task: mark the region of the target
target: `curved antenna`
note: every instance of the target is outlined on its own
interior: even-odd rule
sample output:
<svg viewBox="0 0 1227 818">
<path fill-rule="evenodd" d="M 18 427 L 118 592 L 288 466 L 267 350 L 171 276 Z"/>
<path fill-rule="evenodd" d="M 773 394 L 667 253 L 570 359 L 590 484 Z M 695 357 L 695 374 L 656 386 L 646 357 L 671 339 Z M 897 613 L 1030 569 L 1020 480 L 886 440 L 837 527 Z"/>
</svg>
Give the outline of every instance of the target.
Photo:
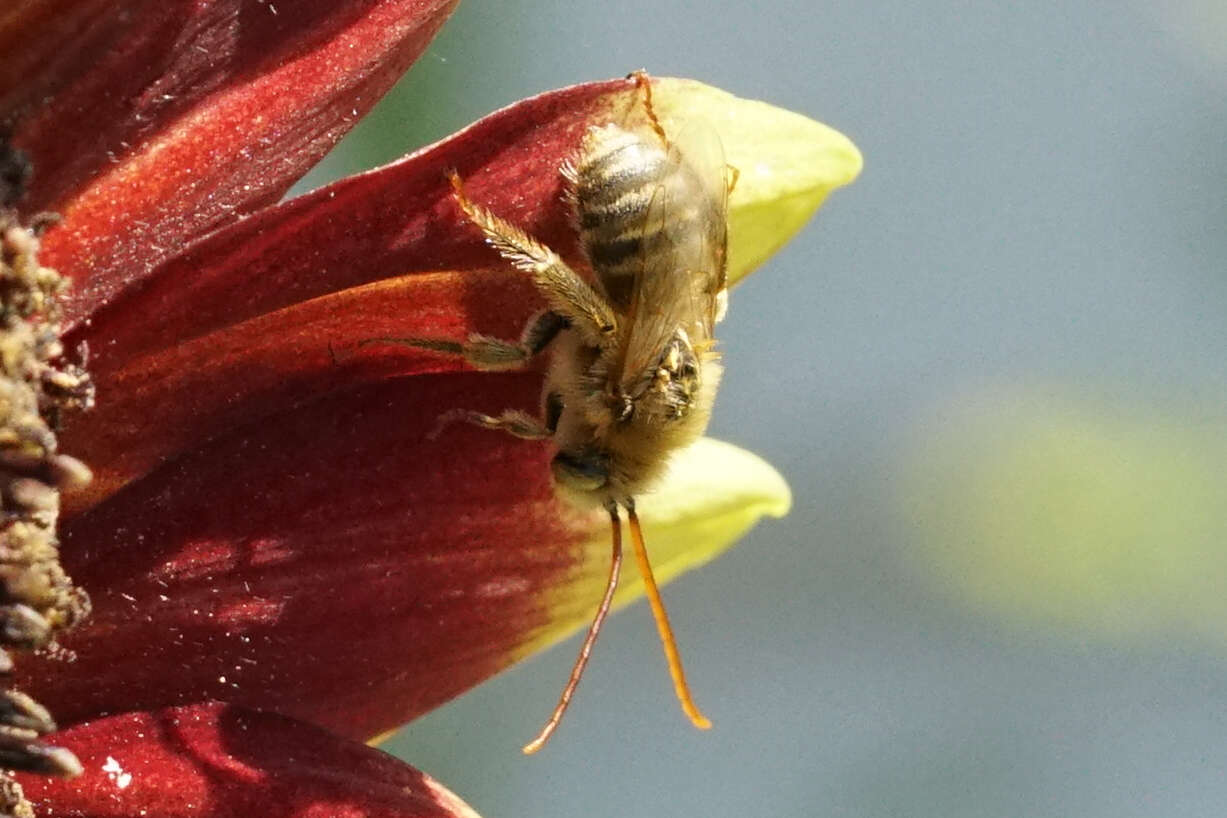
<svg viewBox="0 0 1227 818">
<path fill-rule="evenodd" d="M 522 748 L 524 754 L 534 754 L 544 746 L 559 725 L 589 660 L 591 652 L 603 623 L 609 612 L 619 578 L 622 560 L 621 526 L 616 504 L 610 503 L 607 507 L 611 518 L 612 536 L 612 551 L 610 569 L 605 592 L 574 664 L 568 681 L 553 712 L 537 736 Z"/>
<path fill-rule="evenodd" d="M 657 627 L 676 694 L 683 711 L 695 727 L 708 730 L 713 724 L 699 710 L 689 690 L 677 645 L 664 605 L 654 578 L 640 526 L 633 502 L 627 502 L 627 509 L 632 541 L 639 570 L 645 585 L 646 593 Z"/>
</svg>

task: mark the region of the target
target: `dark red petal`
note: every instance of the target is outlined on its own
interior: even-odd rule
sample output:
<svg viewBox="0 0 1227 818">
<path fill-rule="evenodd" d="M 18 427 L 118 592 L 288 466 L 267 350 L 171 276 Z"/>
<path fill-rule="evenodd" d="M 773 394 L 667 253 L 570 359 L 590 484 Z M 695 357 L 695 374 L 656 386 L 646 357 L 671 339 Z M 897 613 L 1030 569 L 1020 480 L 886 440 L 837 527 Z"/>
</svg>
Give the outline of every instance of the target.
<svg viewBox="0 0 1227 818">
<path fill-rule="evenodd" d="M 319 728 L 277 715 L 212 703 L 104 718 L 59 733 L 56 742 L 72 748 L 86 767 L 83 775 L 68 781 L 18 776 L 38 815 L 86 818 L 359 818 L 478 818 L 470 808 L 427 775 L 376 749 L 336 737 Z"/>
<path fill-rule="evenodd" d="M 214 698 L 281 712 L 366 740 L 440 704 L 516 660 L 544 626 L 564 615 L 552 593 L 575 572 L 584 552 L 577 544 L 602 529 L 601 519 L 562 508 L 549 481 L 549 446 L 459 424 L 427 440 L 441 412 L 458 407 L 494 412 L 507 408 L 536 409 L 541 381 L 537 374 L 456 373 L 402 378 L 333 394 L 291 413 L 237 431 L 195 453 L 171 462 L 65 525 L 63 554 L 67 570 L 94 597 L 93 617 L 62 640 L 77 658 L 29 657 L 15 675 L 22 686 L 36 679 L 40 698 L 64 724 L 103 714 Z"/>
<path fill-rule="evenodd" d="M 77 282 L 68 314 L 78 319 L 201 233 L 274 201 L 350 129 L 417 57 L 454 7 L 456 0 L 147 0 L 69 3 L 38 0 L 21 5 L 0 27 L 0 69 L 0 121 L 14 125 L 13 141 L 34 159 L 35 176 L 26 207 L 59 211 L 65 222 L 47 235 L 44 260 Z"/>
<path fill-rule="evenodd" d="M 444 175 L 447 169 L 458 169 L 473 199 L 530 231 L 564 254 L 574 257 L 576 242 L 562 198 L 561 163 L 572 155 L 588 125 L 610 120 L 611 110 L 635 100 L 632 84 L 619 81 L 582 85 L 524 100 L 492 115 L 444 141 L 382 169 L 350 178 L 236 223 L 204 239 L 156 271 L 145 285 L 125 294 L 79 333 L 100 355 L 124 357 L 169 344 L 300 301 L 388 277 L 429 270 L 481 267 L 497 262 L 497 255 L 483 244 L 479 231 L 460 217 Z"/>
<path fill-rule="evenodd" d="M 87 488 L 65 498 L 70 513 L 94 504 L 161 464 L 239 427 L 261 422 L 319 397 L 398 375 L 453 371 L 466 368 L 461 359 L 375 340 L 388 337 L 463 338 L 475 330 L 507 338 L 517 337 L 539 299 L 527 278 L 505 270 L 409 276 L 378 282 L 287 307 L 130 361 L 107 357 L 92 366 L 99 402 L 93 411 L 75 416 L 61 437 L 63 447 L 91 464 L 96 477 Z"/>
</svg>

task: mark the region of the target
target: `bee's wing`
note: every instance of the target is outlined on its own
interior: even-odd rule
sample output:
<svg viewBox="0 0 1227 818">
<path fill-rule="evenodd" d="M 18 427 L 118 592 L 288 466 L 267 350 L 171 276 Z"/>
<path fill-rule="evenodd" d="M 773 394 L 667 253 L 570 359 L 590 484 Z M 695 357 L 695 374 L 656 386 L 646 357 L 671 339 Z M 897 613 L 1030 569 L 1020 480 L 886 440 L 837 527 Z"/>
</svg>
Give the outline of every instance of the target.
<svg viewBox="0 0 1227 818">
<path fill-rule="evenodd" d="M 705 123 L 690 123 L 668 147 L 666 168 L 645 212 L 641 265 L 634 282 L 629 311 L 630 329 L 626 336 L 623 372 L 623 383 L 639 376 L 646 367 L 653 366 L 663 347 L 681 327 L 697 351 L 709 346 L 715 322 L 719 320 L 726 282 L 728 169 L 717 133 Z"/>
</svg>

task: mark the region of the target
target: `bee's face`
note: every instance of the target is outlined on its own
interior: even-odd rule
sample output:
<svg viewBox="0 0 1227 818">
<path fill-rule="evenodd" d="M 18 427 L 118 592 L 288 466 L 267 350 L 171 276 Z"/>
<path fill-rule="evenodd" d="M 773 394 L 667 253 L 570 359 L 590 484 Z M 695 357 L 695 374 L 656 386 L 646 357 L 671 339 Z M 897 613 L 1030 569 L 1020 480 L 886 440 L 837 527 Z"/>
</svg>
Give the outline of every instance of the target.
<svg viewBox="0 0 1227 818">
<path fill-rule="evenodd" d="M 575 452 L 560 450 L 552 460 L 551 467 L 554 479 L 561 487 L 581 495 L 592 495 L 599 494 L 603 497 L 608 486 L 610 470 L 609 455 L 594 451 Z"/>
</svg>

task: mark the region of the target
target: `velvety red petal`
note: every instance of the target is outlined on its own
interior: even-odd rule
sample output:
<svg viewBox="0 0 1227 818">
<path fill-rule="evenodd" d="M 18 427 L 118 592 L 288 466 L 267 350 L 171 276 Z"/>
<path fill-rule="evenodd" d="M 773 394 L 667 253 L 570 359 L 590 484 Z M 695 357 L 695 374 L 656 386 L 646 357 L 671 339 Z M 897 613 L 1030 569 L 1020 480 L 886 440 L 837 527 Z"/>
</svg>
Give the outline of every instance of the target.
<svg viewBox="0 0 1227 818">
<path fill-rule="evenodd" d="M 25 207 L 58 211 L 65 221 L 46 238 L 44 261 L 74 278 L 76 290 L 67 314 L 79 319 L 200 234 L 276 200 L 370 108 L 422 51 L 455 5 L 456 0 L 134 0 L 123 2 L 35 0 L 21 5 L 0 24 L 0 59 L 0 121 L 13 125 L 13 141 L 32 156 L 36 172 Z"/>
<path fill-rule="evenodd" d="M 603 527 L 600 516 L 578 515 L 556 500 L 549 476 L 550 447 L 459 424 L 429 440 L 440 413 L 458 407 L 494 412 L 507 408 L 536 410 L 541 378 L 533 374 L 456 373 L 408 377 L 357 387 L 242 429 L 154 471 L 63 526 L 63 559 L 71 575 L 94 596 L 94 616 L 62 640 L 77 658 L 31 657 L 17 668 L 17 684 L 37 683 L 40 698 L 64 725 L 111 712 L 214 699 L 279 711 L 366 740 L 440 704 L 513 662 L 544 626 L 560 615 L 551 592 L 568 579 L 584 555 L 577 543 Z"/>
<path fill-rule="evenodd" d="M 99 402 L 93 411 L 74 416 L 61 435 L 62 446 L 92 465 L 95 478 L 88 487 L 65 498 L 69 513 L 91 506 L 163 463 L 240 427 L 261 422 L 319 397 L 399 375 L 454 371 L 468 367 L 457 357 L 417 350 L 376 339 L 392 337 L 463 338 L 475 330 L 507 338 L 516 338 L 540 299 L 526 277 L 505 269 L 410 276 L 383 281 L 293 305 L 130 360 L 104 357 L 92 367 Z"/>
<path fill-rule="evenodd" d="M 461 800 L 423 773 L 382 752 L 282 716 L 212 703 L 108 717 L 61 732 L 55 740 L 72 748 L 86 767 L 82 776 L 68 781 L 18 775 L 39 816 L 76 816 L 80 818 L 406 818 L 478 818 Z"/>
<path fill-rule="evenodd" d="M 169 344 L 300 301 L 380 279 L 415 272 L 488 266 L 498 261 L 475 227 L 463 219 L 452 199 L 444 171 L 455 168 L 465 180 L 471 198 L 535 234 L 563 254 L 576 258 L 576 239 L 562 195 L 561 163 L 573 154 L 587 126 L 608 121 L 613 110 L 636 100 L 630 82 L 614 81 L 577 86 L 521 101 L 484 119 L 444 141 L 379 170 L 352 177 L 240 221 L 200 241 L 158 269 L 144 284 L 123 295 L 78 333 L 99 355 L 124 357 Z"/>
</svg>

